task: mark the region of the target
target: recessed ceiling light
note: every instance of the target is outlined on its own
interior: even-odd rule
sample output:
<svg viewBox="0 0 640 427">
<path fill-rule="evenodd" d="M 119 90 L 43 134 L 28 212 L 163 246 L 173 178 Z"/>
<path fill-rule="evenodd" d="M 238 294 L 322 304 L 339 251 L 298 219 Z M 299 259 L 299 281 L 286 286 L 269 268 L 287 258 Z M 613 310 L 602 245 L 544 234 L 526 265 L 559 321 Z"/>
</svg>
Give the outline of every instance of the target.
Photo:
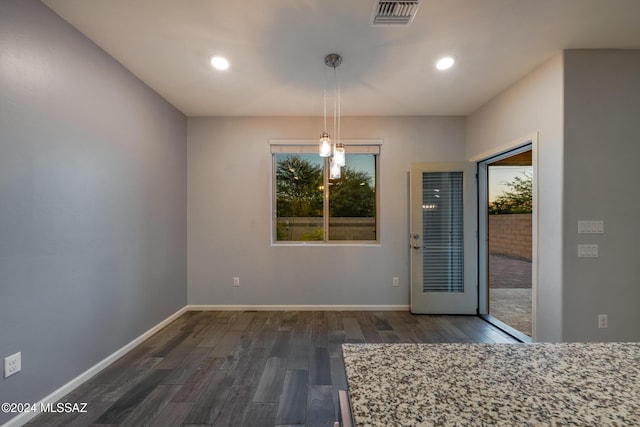
<svg viewBox="0 0 640 427">
<path fill-rule="evenodd" d="M 211 58 L 210 62 L 213 67 L 218 70 L 225 70 L 229 68 L 229 62 L 226 58 L 219 56 L 215 56 Z"/>
<path fill-rule="evenodd" d="M 440 70 L 446 70 L 452 67 L 456 60 L 452 57 L 444 57 L 440 59 L 439 59 L 436 64 L 436 68 Z"/>
</svg>

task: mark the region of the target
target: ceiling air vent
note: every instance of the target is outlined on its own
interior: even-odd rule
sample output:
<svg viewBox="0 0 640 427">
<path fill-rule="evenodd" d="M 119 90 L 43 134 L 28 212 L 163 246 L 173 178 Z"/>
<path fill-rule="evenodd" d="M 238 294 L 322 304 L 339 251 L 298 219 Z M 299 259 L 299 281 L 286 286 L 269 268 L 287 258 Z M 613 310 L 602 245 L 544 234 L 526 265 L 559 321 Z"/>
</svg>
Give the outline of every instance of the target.
<svg viewBox="0 0 640 427">
<path fill-rule="evenodd" d="M 419 0 L 377 0 L 374 9 L 371 24 L 380 26 L 389 25 L 409 25 L 412 21 L 417 11 L 419 3 Z"/>
</svg>

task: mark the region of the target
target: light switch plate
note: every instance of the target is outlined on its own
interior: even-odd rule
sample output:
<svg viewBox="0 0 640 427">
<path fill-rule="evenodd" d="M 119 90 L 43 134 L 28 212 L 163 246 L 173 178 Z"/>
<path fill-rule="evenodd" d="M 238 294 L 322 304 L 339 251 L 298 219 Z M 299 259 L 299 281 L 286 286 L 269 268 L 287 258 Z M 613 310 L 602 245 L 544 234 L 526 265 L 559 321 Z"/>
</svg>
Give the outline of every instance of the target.
<svg viewBox="0 0 640 427">
<path fill-rule="evenodd" d="M 604 221 L 600 220 L 578 220 L 578 234 L 604 234 Z"/>
<path fill-rule="evenodd" d="M 598 245 L 596 244 L 579 244 L 578 247 L 578 257 L 581 258 L 597 258 L 599 257 L 598 252 Z"/>
</svg>

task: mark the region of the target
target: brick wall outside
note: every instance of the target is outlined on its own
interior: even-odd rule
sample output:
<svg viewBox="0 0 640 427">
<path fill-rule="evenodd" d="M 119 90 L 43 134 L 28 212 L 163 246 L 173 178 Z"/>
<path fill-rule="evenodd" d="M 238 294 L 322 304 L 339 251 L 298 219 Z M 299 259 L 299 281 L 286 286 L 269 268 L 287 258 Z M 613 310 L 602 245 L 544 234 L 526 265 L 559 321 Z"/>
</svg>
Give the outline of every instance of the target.
<svg viewBox="0 0 640 427">
<path fill-rule="evenodd" d="M 532 227 L 531 214 L 503 214 L 501 215 L 489 215 L 489 252 L 492 254 L 504 255 L 528 260 L 532 259 L 531 247 L 532 243 Z"/>
</svg>

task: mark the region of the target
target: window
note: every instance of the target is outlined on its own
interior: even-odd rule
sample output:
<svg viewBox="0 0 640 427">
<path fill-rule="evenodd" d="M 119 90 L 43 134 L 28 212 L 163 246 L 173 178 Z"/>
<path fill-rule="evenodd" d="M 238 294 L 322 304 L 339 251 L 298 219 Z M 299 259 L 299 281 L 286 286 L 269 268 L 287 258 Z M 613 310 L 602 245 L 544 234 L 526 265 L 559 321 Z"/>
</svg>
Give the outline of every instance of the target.
<svg viewBox="0 0 640 427">
<path fill-rule="evenodd" d="M 346 166 L 342 168 L 340 179 L 329 179 L 329 159 L 320 157 L 318 153 L 317 144 L 312 145 L 272 145 L 273 167 L 273 243 L 373 243 L 379 240 L 378 217 L 378 187 L 379 145 L 346 145 Z"/>
<path fill-rule="evenodd" d="M 422 222 L 423 244 L 423 292 L 464 292 L 464 264 L 463 201 L 463 172 L 423 172 L 422 177 Z"/>
</svg>

